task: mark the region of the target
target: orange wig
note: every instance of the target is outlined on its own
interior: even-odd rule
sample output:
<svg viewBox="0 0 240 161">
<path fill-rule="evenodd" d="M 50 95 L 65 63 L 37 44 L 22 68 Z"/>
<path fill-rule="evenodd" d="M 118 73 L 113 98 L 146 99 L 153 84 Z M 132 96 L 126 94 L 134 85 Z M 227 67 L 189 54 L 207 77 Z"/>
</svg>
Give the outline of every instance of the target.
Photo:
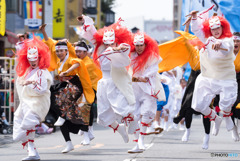
<svg viewBox="0 0 240 161">
<path fill-rule="evenodd" d="M 29 62 L 27 58 L 27 54 L 29 46 L 30 47 L 37 47 L 38 51 L 38 57 L 39 63 L 38 65 L 39 69 L 47 69 L 50 65 L 50 52 L 48 46 L 44 43 L 38 39 L 34 36 L 35 37 L 31 40 L 25 40 L 22 49 L 17 52 L 18 63 L 16 69 L 17 75 L 21 77 L 22 76 L 24 75 L 26 71 L 30 66 Z"/>
</svg>

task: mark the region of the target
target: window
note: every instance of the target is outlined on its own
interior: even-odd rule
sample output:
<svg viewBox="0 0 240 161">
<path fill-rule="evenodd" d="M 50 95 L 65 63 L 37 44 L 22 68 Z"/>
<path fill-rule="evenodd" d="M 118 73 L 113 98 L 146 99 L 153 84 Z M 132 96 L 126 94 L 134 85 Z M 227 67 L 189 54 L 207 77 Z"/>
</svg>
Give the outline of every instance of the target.
<svg viewBox="0 0 240 161">
<path fill-rule="evenodd" d="M 6 11 L 9 12 L 17 12 L 18 8 L 17 4 L 17 0 L 7 0 L 6 3 Z"/>
</svg>

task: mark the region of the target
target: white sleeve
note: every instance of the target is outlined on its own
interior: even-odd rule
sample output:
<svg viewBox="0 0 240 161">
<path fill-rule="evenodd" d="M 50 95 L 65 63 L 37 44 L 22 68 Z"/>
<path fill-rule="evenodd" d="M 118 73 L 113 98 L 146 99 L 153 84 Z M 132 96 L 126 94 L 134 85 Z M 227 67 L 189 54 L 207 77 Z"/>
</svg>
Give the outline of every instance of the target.
<svg viewBox="0 0 240 161">
<path fill-rule="evenodd" d="M 40 95 L 44 95 L 44 94 L 48 89 L 48 82 L 45 75 L 44 76 L 44 72 L 42 70 L 38 70 L 36 74 L 35 81 L 37 82 L 36 85 L 30 84 L 24 87 L 27 89 L 25 89 L 27 93 L 28 92 L 32 94 L 30 95 L 36 96 Z"/>
<path fill-rule="evenodd" d="M 93 18 L 87 17 L 89 16 L 84 16 L 84 25 L 82 27 L 82 31 L 80 32 L 80 36 L 94 44 L 95 42 L 95 40 L 93 36 L 97 31 L 94 25 L 94 23 L 92 19 Z"/>
<path fill-rule="evenodd" d="M 146 77 L 150 78 L 151 77 L 155 77 L 158 72 L 159 66 L 158 68 L 159 61 L 158 61 L 154 63 L 146 69 L 145 70 L 143 73 L 142 77 Z"/>
<path fill-rule="evenodd" d="M 214 44 L 218 42 L 222 44 L 221 45 L 220 47 L 225 49 L 227 50 L 219 50 L 217 51 L 224 55 L 227 55 L 231 53 L 230 51 L 233 51 L 234 45 L 233 39 L 231 38 L 217 39 L 212 36 L 207 39 L 207 43 L 211 41 L 212 41 L 212 44 Z M 210 47 L 211 49 L 211 46 Z"/>
<path fill-rule="evenodd" d="M 233 39 L 231 38 L 226 38 L 222 40 L 220 40 L 221 42 L 221 48 L 227 49 L 227 51 L 223 50 L 220 51 L 225 55 L 229 54 L 231 50 L 232 51 L 234 47 Z"/>
<path fill-rule="evenodd" d="M 130 51 L 130 45 L 126 44 L 127 43 L 124 43 L 120 44 L 120 46 L 124 46 L 128 48 L 127 49 L 120 51 L 114 51 L 111 47 L 107 48 L 103 54 L 105 54 L 108 59 L 110 59 L 110 60 L 112 64 L 112 66 L 117 67 L 124 67 L 129 65 L 131 61 L 128 55 Z"/>
<path fill-rule="evenodd" d="M 193 18 L 191 22 L 191 29 L 192 31 L 195 35 L 196 36 L 200 39 L 200 42 L 201 40 L 204 44 L 206 40 L 205 37 L 205 36 L 202 30 L 202 23 L 200 19 L 198 18 Z"/>
</svg>

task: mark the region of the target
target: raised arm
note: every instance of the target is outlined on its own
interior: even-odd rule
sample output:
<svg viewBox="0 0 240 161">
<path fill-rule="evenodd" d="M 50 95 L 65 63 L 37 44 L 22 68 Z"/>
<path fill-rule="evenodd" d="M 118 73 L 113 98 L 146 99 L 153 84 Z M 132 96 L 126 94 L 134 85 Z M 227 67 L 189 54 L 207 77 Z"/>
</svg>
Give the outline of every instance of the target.
<svg viewBox="0 0 240 161">
<path fill-rule="evenodd" d="M 78 17 L 77 18 L 77 19 L 80 23 L 82 26 L 82 30 L 80 34 L 82 37 L 94 44 L 95 42 L 95 40 L 93 36 L 97 31 L 94 25 L 94 21 L 92 20 L 93 19 L 87 16 L 83 15 Z"/>
<path fill-rule="evenodd" d="M 201 40 L 204 44 L 206 40 L 205 37 L 205 36 L 202 30 L 202 22 L 197 16 L 197 12 L 199 11 L 192 11 L 190 14 L 192 18 L 191 19 L 191 28 L 192 32 L 200 39 L 200 42 Z"/>
<path fill-rule="evenodd" d="M 48 42 L 48 38 L 49 39 L 45 30 L 46 24 L 41 25 L 39 28 L 39 32 L 40 30 L 43 35 L 46 42 L 47 40 Z"/>
</svg>

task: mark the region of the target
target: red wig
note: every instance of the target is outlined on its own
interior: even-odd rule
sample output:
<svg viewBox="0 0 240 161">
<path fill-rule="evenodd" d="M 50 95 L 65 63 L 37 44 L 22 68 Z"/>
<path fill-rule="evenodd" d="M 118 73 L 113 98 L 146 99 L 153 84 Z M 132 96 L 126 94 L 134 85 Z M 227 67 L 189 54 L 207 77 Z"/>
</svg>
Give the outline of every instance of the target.
<svg viewBox="0 0 240 161">
<path fill-rule="evenodd" d="M 38 65 L 39 69 L 47 69 L 50 65 L 50 52 L 48 46 L 44 43 L 38 39 L 34 36 L 35 37 L 31 40 L 25 40 L 22 49 L 17 52 L 18 63 L 16 69 L 17 75 L 21 77 L 22 76 L 24 75 L 26 71 L 30 66 L 29 62 L 27 58 L 27 54 L 28 50 L 29 47 L 33 47 L 36 46 L 38 50 L 38 57 L 39 63 Z"/>
<path fill-rule="evenodd" d="M 133 74 L 137 72 L 137 71 L 141 71 L 145 68 L 144 67 L 148 61 L 149 60 L 153 58 L 159 58 L 159 51 L 157 42 L 150 37 L 144 33 L 144 37 L 145 49 L 142 54 L 138 55 L 134 60 L 132 60 L 131 64 L 133 67 Z M 135 52 L 136 51 L 134 46 L 133 43 L 133 39 L 132 37 L 131 50 L 133 52 Z M 138 33 L 137 33 L 133 35 L 140 34 Z"/>
<path fill-rule="evenodd" d="M 131 33 L 127 28 L 120 25 L 120 21 L 117 22 L 109 26 L 98 30 L 94 35 L 94 37 L 96 41 L 96 46 L 93 55 L 93 59 L 95 63 L 99 66 L 99 61 L 97 60 L 98 56 L 98 49 L 103 43 L 103 38 L 104 32 L 105 30 L 109 30 L 113 29 L 115 33 L 115 43 L 119 44 L 124 43 L 131 44 Z"/>
<path fill-rule="evenodd" d="M 219 39 L 222 39 L 228 37 L 228 38 L 232 37 L 232 34 L 230 30 L 230 25 L 226 19 L 221 16 L 217 16 L 219 19 L 221 23 L 222 29 L 223 27 L 222 34 Z M 211 36 L 212 36 L 211 30 L 209 26 L 209 19 L 208 19 L 204 21 L 202 25 L 203 25 L 203 29 L 202 29 L 205 35 L 205 38 L 207 38 Z"/>
</svg>

